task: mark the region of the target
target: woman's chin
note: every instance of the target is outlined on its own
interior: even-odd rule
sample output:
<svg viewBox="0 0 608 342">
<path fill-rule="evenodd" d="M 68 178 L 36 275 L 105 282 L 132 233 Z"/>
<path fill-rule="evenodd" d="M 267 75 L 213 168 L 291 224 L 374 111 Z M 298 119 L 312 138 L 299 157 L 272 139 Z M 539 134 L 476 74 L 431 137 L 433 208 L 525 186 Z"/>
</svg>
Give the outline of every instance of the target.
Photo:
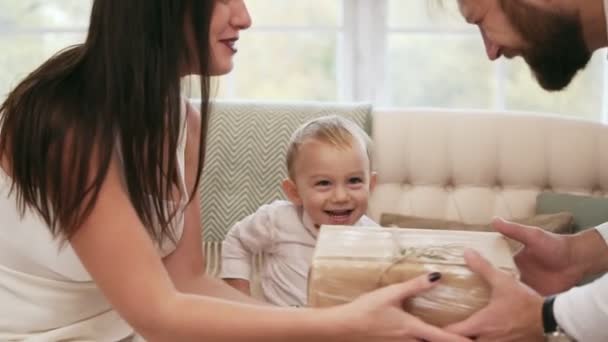
<svg viewBox="0 0 608 342">
<path fill-rule="evenodd" d="M 225 75 L 229 73 L 233 70 L 234 66 L 234 65 L 231 60 L 230 62 L 223 63 L 220 65 L 212 65 L 210 70 L 209 72 L 209 76 L 220 76 Z"/>
</svg>

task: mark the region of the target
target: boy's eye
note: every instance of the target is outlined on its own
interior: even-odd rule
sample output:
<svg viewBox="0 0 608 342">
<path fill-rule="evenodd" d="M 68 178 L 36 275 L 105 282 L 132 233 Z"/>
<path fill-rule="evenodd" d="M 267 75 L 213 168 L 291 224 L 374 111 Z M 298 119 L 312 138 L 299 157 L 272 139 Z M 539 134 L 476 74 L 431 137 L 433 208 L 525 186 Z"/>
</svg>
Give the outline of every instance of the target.
<svg viewBox="0 0 608 342">
<path fill-rule="evenodd" d="M 359 177 L 352 177 L 354 178 L 350 178 L 349 181 L 350 184 L 358 184 L 363 183 L 363 179 Z"/>
<path fill-rule="evenodd" d="M 321 180 L 323 181 L 319 181 L 314 184 L 317 186 L 329 186 L 330 184 L 330 182 L 326 180 Z"/>
</svg>

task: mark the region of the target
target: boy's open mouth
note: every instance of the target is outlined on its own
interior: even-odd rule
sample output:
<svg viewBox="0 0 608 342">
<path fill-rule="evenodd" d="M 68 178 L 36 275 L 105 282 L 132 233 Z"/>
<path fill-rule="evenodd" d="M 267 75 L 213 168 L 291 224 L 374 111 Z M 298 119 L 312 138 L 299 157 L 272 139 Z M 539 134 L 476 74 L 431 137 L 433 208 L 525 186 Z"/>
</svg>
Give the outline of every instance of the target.
<svg viewBox="0 0 608 342">
<path fill-rule="evenodd" d="M 343 210 L 325 210 L 324 212 L 329 215 L 332 216 L 344 216 L 349 215 L 355 210 L 351 209 L 345 209 Z"/>
</svg>

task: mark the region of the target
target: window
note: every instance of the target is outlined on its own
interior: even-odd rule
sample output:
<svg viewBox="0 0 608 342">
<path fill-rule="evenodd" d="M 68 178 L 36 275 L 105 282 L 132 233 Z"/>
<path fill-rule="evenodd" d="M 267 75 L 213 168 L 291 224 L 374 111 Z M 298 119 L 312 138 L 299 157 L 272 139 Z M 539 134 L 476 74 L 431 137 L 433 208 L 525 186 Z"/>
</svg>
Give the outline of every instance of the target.
<svg viewBox="0 0 608 342">
<path fill-rule="evenodd" d="M 339 55 L 344 52 L 344 44 L 342 6 L 342 0 L 316 0 L 296 1 L 274 0 L 246 0 L 254 22 L 254 28 L 242 32 L 238 47 L 240 51 L 235 58 L 235 71 L 220 80 L 221 94 L 226 97 L 233 97 L 259 99 L 292 99 L 335 100 L 341 97 L 338 75 Z"/>
<path fill-rule="evenodd" d="M 388 70 L 388 99 L 382 104 L 394 106 L 429 106 L 482 108 L 542 111 L 606 121 L 608 113 L 608 86 L 606 52 L 596 53 L 588 68 L 580 73 L 564 92 L 548 93 L 538 86 L 527 66 L 521 59 L 506 61 L 502 59 L 493 63 L 488 62 L 482 41 L 476 28 L 463 22 L 458 12 L 456 1 L 444 2 L 447 8 L 432 8 L 432 2 L 424 0 L 388 0 L 388 40 L 387 58 Z"/>
<path fill-rule="evenodd" d="M 475 27 L 464 23 L 457 10 L 455 1 L 444 1 L 446 8 L 436 7 L 434 0 L 316 0 L 296 1 L 274 0 L 246 0 L 254 21 L 254 27 L 242 33 L 234 72 L 217 80 L 217 97 L 232 99 L 345 101 L 369 101 L 379 106 L 410 106 L 528 110 L 557 113 L 608 122 L 608 64 L 605 50 L 596 54 L 587 69 L 579 74 L 567 90 L 559 93 L 547 93 L 536 84 L 527 67 L 520 59 L 490 63 L 486 58 L 482 42 Z M 30 71 L 51 55 L 66 46 L 83 40 L 90 10 L 90 0 L 2 0 L 0 4 L 0 43 L 4 48 L 0 60 L 0 94 L 4 94 Z"/>
<path fill-rule="evenodd" d="M 85 0 L 1 0 L 0 5 L 0 45 L 2 49 L 0 56 L 0 99 L 4 99 L 7 93 L 23 78 L 46 59 L 60 50 L 70 45 L 83 41 L 87 24 L 89 19 L 90 2 Z"/>
</svg>

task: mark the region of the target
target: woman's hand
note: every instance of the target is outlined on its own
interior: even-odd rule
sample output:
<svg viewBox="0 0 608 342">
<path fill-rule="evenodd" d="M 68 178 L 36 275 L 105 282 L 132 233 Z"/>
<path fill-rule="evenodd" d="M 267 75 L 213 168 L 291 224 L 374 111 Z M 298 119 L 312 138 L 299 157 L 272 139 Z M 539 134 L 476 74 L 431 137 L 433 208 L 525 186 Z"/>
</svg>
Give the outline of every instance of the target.
<svg viewBox="0 0 608 342">
<path fill-rule="evenodd" d="M 421 276 L 406 282 L 388 286 L 362 296 L 350 303 L 338 308 L 336 315 L 347 331 L 344 337 L 344 341 L 382 342 L 397 341 L 462 342 L 471 340 L 445 331 L 437 327 L 427 324 L 420 319 L 409 314 L 403 310 L 403 300 L 430 289 L 436 285 L 441 276 L 438 272 L 427 275 Z"/>
</svg>

